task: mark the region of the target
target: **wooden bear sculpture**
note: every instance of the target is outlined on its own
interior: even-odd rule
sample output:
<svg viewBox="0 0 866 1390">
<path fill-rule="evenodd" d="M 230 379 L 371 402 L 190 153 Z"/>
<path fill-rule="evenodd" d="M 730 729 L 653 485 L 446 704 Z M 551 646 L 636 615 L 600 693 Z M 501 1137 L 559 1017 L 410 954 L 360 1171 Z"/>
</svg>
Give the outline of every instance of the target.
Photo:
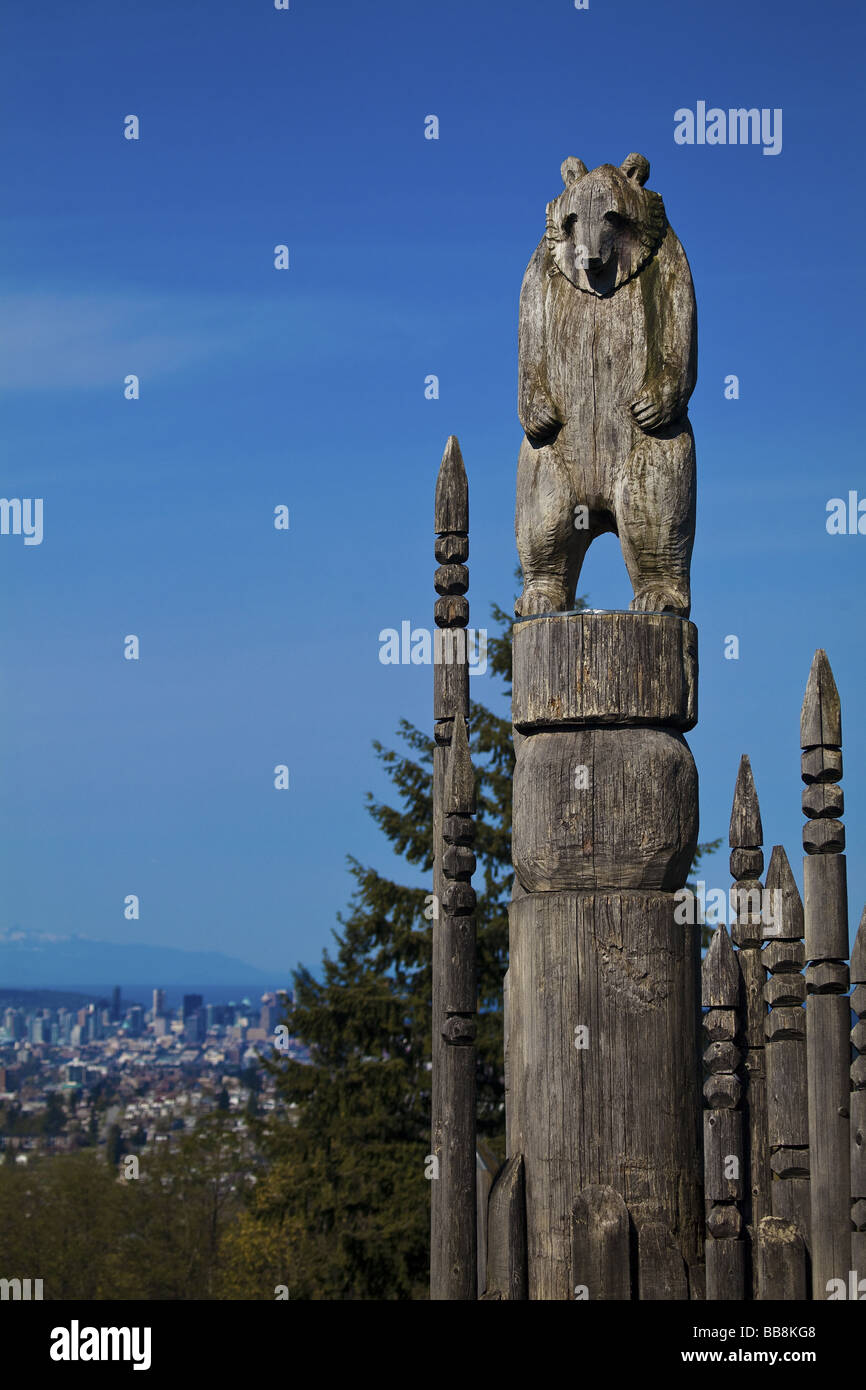
<svg viewBox="0 0 866 1390">
<path fill-rule="evenodd" d="M 645 188 L 650 163 L 640 154 L 631 154 L 618 169 L 605 163 L 589 173 L 580 159 L 568 158 L 561 167 L 565 190 L 547 207 L 547 230 L 527 269 L 521 290 L 519 332 L 519 417 L 525 432 L 518 463 L 516 533 L 525 586 L 515 611 L 522 617 L 571 608 L 587 548 L 596 536 L 609 531 L 618 534 L 634 593 L 632 610 L 673 612 L 687 619 L 690 611 L 690 561 L 695 527 L 695 446 L 686 408 L 696 381 L 696 307 L 690 269 L 681 244 L 668 224 L 661 196 Z"/>
</svg>

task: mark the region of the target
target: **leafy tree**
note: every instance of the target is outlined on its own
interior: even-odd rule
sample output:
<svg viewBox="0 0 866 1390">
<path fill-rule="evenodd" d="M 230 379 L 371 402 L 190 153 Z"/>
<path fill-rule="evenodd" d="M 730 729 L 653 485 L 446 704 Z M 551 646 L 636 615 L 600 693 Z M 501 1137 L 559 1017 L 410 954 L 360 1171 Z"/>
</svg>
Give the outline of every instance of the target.
<svg viewBox="0 0 866 1390">
<path fill-rule="evenodd" d="M 57 1092 L 50 1092 L 46 1108 L 43 1117 L 43 1132 L 48 1136 L 53 1137 L 59 1134 L 64 1130 L 67 1120 L 61 1099 Z"/>
<path fill-rule="evenodd" d="M 112 1124 L 109 1128 L 106 1141 L 106 1162 L 110 1168 L 117 1168 L 125 1149 L 120 1128 L 117 1124 Z"/>
</svg>

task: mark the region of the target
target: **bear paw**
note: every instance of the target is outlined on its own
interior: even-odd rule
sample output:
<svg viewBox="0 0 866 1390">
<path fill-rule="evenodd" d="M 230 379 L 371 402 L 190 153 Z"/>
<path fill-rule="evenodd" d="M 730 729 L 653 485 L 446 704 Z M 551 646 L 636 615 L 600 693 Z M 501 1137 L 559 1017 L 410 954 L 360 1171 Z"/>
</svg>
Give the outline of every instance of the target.
<svg viewBox="0 0 866 1390">
<path fill-rule="evenodd" d="M 683 596 L 675 591 L 661 588 L 647 588 L 636 593 L 630 605 L 630 610 L 638 612 L 671 612 L 683 618 L 688 618 L 690 606 L 688 602 L 683 602 Z"/>
<path fill-rule="evenodd" d="M 522 594 L 515 604 L 515 616 L 524 618 L 550 612 L 562 612 L 566 606 L 566 595 L 564 587 L 548 581 L 531 581 L 526 583 Z"/>
</svg>

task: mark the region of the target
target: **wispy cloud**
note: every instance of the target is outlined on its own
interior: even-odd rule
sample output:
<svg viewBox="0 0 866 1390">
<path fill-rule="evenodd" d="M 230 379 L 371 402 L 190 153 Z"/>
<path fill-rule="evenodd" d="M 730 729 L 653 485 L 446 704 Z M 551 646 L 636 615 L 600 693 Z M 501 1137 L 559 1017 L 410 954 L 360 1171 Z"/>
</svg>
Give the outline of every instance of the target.
<svg viewBox="0 0 866 1390">
<path fill-rule="evenodd" d="M 116 388 L 129 372 L 151 380 L 209 363 L 261 353 L 278 353 L 280 361 L 357 359 L 357 344 L 347 326 L 360 333 L 366 324 L 365 355 L 369 359 L 393 348 L 394 338 L 411 331 L 399 303 L 385 304 L 369 295 L 353 297 L 327 290 L 315 294 L 265 295 L 183 293 L 155 295 L 143 294 L 12 292 L 4 295 L 0 337 L 0 393 Z"/>
</svg>

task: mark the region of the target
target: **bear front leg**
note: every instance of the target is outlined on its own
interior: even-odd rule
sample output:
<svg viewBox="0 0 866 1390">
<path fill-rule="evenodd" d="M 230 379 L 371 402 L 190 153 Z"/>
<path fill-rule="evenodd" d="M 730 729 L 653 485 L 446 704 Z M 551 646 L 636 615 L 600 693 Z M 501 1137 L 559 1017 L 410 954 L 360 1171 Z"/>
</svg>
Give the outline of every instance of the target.
<svg viewBox="0 0 866 1390">
<path fill-rule="evenodd" d="M 572 599 L 579 572 L 579 563 L 575 574 L 575 559 L 580 540 L 574 529 L 574 511 L 573 490 L 567 472 L 551 446 L 535 447 L 524 437 L 518 460 L 517 498 L 515 527 L 518 551 L 524 577 L 524 592 L 514 607 L 517 616 L 527 617 L 536 614 L 567 609 L 570 591 Z"/>
<path fill-rule="evenodd" d="M 670 611 L 688 619 L 690 611 L 690 562 L 695 530 L 695 450 L 691 425 L 669 428 L 654 436 L 638 435 L 617 486 L 615 501 L 616 520 L 624 558 L 634 590 L 632 611 Z"/>
</svg>

